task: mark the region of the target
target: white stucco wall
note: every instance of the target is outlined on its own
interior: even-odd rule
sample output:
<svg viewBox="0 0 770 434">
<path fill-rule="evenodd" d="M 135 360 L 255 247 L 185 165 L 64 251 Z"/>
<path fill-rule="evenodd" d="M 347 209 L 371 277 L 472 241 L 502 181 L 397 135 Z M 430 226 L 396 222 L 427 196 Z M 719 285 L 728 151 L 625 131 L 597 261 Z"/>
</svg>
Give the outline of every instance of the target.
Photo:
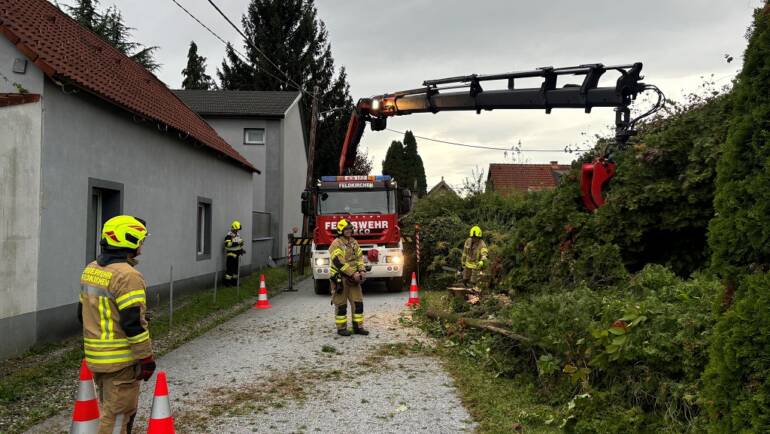
<svg viewBox="0 0 770 434">
<path fill-rule="evenodd" d="M 25 346 L 25 342 L 34 337 L 34 329 L 29 329 L 29 324 L 34 324 L 34 312 L 37 306 L 37 283 L 40 217 L 41 113 L 41 102 L 0 108 L 0 301 L 0 355 L 19 353 Z M 15 322 L 9 318 L 17 318 L 21 319 Z"/>
<path fill-rule="evenodd" d="M 224 140 L 245 157 L 261 172 L 261 174 L 253 173 L 253 197 L 254 211 L 266 212 L 265 205 L 265 175 L 266 149 L 267 145 L 244 145 L 244 130 L 248 128 L 264 128 L 266 131 L 266 142 L 270 141 L 274 135 L 269 125 L 270 121 L 255 119 L 238 119 L 216 118 L 206 118 L 206 120 L 217 132 Z"/>
<path fill-rule="evenodd" d="M 288 243 L 287 236 L 295 226 L 301 231 L 303 217 L 301 211 L 301 193 L 305 189 L 307 170 L 307 156 L 299 104 L 297 100 L 288 110 L 283 121 L 283 168 L 282 172 L 283 184 L 283 213 L 283 222 L 279 239 L 281 252 L 287 252 Z"/>
<path fill-rule="evenodd" d="M 307 166 L 306 146 L 298 97 L 287 110 L 283 119 L 259 120 L 261 119 L 207 117 L 206 121 L 235 149 L 251 161 L 263 173 L 254 176 L 254 211 L 271 213 L 272 219 L 271 230 L 274 241 L 270 254 L 275 258 L 286 257 L 287 247 L 287 234 L 295 227 L 302 228 L 300 196 L 304 189 Z M 266 128 L 266 145 L 243 145 L 244 128 Z"/>
<path fill-rule="evenodd" d="M 161 133 L 155 125 L 134 122 L 130 115 L 94 97 L 83 94 L 65 94 L 48 80 L 46 88 L 44 136 L 42 158 L 42 237 L 47 243 L 40 253 L 41 270 L 39 275 L 38 322 L 47 317 L 52 322 L 67 321 L 70 305 L 77 302 L 79 275 L 85 262 L 90 177 L 124 185 L 123 213 L 136 215 L 147 220 L 150 234 L 143 251 L 138 268 L 144 275 L 149 286 L 168 283 L 169 267 L 174 266 L 174 277 L 176 281 L 203 276 L 223 267 L 221 244 L 231 219 L 240 219 L 245 233 L 251 232 L 252 190 L 252 174 L 205 148 L 181 141 L 175 133 Z M 197 207 L 198 196 L 212 199 L 212 258 L 204 260 L 196 260 Z M 247 254 L 241 265 L 251 262 Z"/>
<path fill-rule="evenodd" d="M 13 72 L 13 66 L 16 59 L 26 60 L 26 57 L 17 50 L 5 37 L 0 35 L 0 93 L 17 93 L 20 91 L 12 84 L 16 83 L 22 86 L 27 92 L 39 94 L 43 93 L 44 81 L 44 74 L 35 65 L 27 61 L 26 73 L 22 74 Z"/>
</svg>

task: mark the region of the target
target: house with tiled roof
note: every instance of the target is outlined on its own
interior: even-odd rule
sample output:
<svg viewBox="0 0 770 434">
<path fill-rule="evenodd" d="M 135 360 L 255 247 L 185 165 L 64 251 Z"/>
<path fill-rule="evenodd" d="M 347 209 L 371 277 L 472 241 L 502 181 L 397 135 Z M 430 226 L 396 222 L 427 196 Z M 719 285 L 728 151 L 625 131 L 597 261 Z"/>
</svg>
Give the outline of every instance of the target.
<svg viewBox="0 0 770 434">
<path fill-rule="evenodd" d="M 432 188 L 428 191 L 427 196 L 432 197 L 443 195 L 447 195 L 458 196 L 456 191 L 445 181 L 443 175 L 440 181 Z"/>
<path fill-rule="evenodd" d="M 133 214 L 147 220 L 150 234 L 138 263 L 148 285 L 148 301 L 166 297 L 173 271 L 175 293 L 212 286 L 216 273 L 223 269 L 222 242 L 232 220 L 241 220 L 243 237 L 248 239 L 260 214 L 271 210 L 264 187 L 260 197 L 254 188 L 272 165 L 300 159 L 299 152 L 268 163 L 271 137 L 276 136 L 276 147 L 290 140 L 304 147 L 296 132 L 261 123 L 242 141 L 226 138 L 155 76 L 67 16 L 48 0 L 0 0 L 0 277 L 0 333 L 3 337 L 0 358 L 22 352 L 34 343 L 71 335 L 79 326 L 75 315 L 82 267 L 98 255 L 101 226 L 108 218 L 120 214 Z M 271 97 L 264 107 L 280 123 L 294 116 L 297 94 Z M 246 147 L 245 141 L 259 142 L 259 127 L 267 147 L 261 152 Z M 259 264 L 250 253 L 241 258 L 243 270 Z M 286 197 L 292 195 L 299 208 L 299 194 L 282 185 L 278 191 Z M 306 168 L 304 161 L 293 172 L 304 180 Z M 285 234 L 268 233 L 283 240 Z"/>
<path fill-rule="evenodd" d="M 251 161 L 262 174 L 253 176 L 254 195 L 253 236 L 252 252 L 255 263 L 265 263 L 268 257 L 279 258 L 286 256 L 288 240 L 285 235 L 302 226 L 302 217 L 299 198 L 305 187 L 307 164 L 307 140 L 300 103 L 302 95 L 296 91 L 270 91 L 174 90 L 175 95 L 206 121 L 231 147 Z"/>
<path fill-rule="evenodd" d="M 486 180 L 487 189 L 505 195 L 517 192 L 523 193 L 551 189 L 555 188 L 558 184 L 562 176 L 570 170 L 570 166 L 560 164 L 556 161 L 552 161 L 547 164 L 504 164 L 496 163 L 490 164 Z"/>
</svg>

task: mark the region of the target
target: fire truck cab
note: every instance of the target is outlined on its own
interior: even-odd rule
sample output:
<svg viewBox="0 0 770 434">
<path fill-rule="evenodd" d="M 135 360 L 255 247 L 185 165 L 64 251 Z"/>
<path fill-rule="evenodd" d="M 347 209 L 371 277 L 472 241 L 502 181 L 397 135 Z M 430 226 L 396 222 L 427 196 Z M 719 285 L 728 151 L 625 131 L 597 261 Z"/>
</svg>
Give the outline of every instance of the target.
<svg viewBox="0 0 770 434">
<path fill-rule="evenodd" d="M 323 176 L 312 189 L 304 192 L 302 198 L 302 212 L 314 219 L 311 252 L 311 263 L 316 294 L 329 294 L 330 262 L 329 247 L 336 236 L 336 226 L 338 221 L 344 218 L 351 222 L 354 229 L 354 237 L 358 242 L 363 251 L 367 270 L 367 279 L 384 280 L 389 291 L 400 291 L 403 285 L 404 265 L 403 243 L 399 223 L 399 216 L 408 212 L 411 204 L 411 192 L 407 189 L 399 189 L 395 180 L 387 176 Z M 371 250 L 376 250 L 376 255 L 369 255 Z M 369 258 L 377 257 L 375 263 Z"/>
</svg>

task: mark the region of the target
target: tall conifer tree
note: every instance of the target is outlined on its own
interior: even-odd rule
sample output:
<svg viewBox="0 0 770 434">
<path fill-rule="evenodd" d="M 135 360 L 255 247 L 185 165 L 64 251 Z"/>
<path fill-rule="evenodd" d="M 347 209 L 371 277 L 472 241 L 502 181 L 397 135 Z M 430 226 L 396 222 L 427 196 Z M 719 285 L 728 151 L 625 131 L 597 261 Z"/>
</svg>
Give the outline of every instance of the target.
<svg viewBox="0 0 770 434">
<path fill-rule="evenodd" d="M 210 90 L 213 86 L 212 78 L 206 74 L 206 58 L 197 54 L 197 46 L 194 41 L 191 41 L 188 52 L 188 61 L 185 69 L 182 70 L 182 74 L 184 78 L 182 84 L 182 88 L 190 90 L 196 89 L 201 90 Z"/>
<path fill-rule="evenodd" d="M 297 90 L 297 84 L 306 90 L 302 102 L 308 125 L 311 101 L 309 94 L 316 85 L 319 89 L 319 111 L 321 115 L 318 126 L 314 170 L 316 175 L 336 174 L 341 146 L 353 106 L 344 66 L 336 72 L 325 24 L 318 18 L 314 0 L 252 0 L 242 20 L 244 32 L 248 40 L 243 45 L 247 59 L 241 59 L 231 45 L 226 48 L 226 56 L 217 74 L 224 89 L 239 90 Z"/>
</svg>

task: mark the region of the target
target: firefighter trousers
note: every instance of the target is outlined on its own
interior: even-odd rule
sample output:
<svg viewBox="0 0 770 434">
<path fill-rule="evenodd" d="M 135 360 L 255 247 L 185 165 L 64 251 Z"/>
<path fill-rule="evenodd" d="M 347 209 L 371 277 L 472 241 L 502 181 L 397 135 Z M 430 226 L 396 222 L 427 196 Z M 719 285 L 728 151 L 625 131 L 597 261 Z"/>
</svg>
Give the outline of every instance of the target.
<svg viewBox="0 0 770 434">
<path fill-rule="evenodd" d="M 337 283 L 331 282 L 334 287 L 332 293 L 332 301 L 335 311 L 335 322 L 338 330 L 347 329 L 347 312 L 348 302 L 351 306 L 353 311 L 352 316 L 354 328 L 362 328 L 364 319 L 363 312 L 363 297 L 361 285 L 343 276 L 342 283 Z"/>
<path fill-rule="evenodd" d="M 111 434 L 115 433 L 130 434 L 137 409 L 140 390 L 140 382 L 138 378 L 138 364 L 110 373 L 94 373 L 94 380 L 97 390 L 97 395 L 101 414 L 99 422 L 99 434 Z"/>
<path fill-rule="evenodd" d="M 478 283 L 479 279 L 480 271 L 479 269 L 470 268 L 466 266 L 463 270 L 462 276 L 463 284 L 466 286 L 474 286 Z"/>
<path fill-rule="evenodd" d="M 228 253 L 226 257 L 226 266 L 224 278 L 224 286 L 235 286 L 237 282 L 238 274 L 238 255 L 236 254 Z"/>
</svg>

